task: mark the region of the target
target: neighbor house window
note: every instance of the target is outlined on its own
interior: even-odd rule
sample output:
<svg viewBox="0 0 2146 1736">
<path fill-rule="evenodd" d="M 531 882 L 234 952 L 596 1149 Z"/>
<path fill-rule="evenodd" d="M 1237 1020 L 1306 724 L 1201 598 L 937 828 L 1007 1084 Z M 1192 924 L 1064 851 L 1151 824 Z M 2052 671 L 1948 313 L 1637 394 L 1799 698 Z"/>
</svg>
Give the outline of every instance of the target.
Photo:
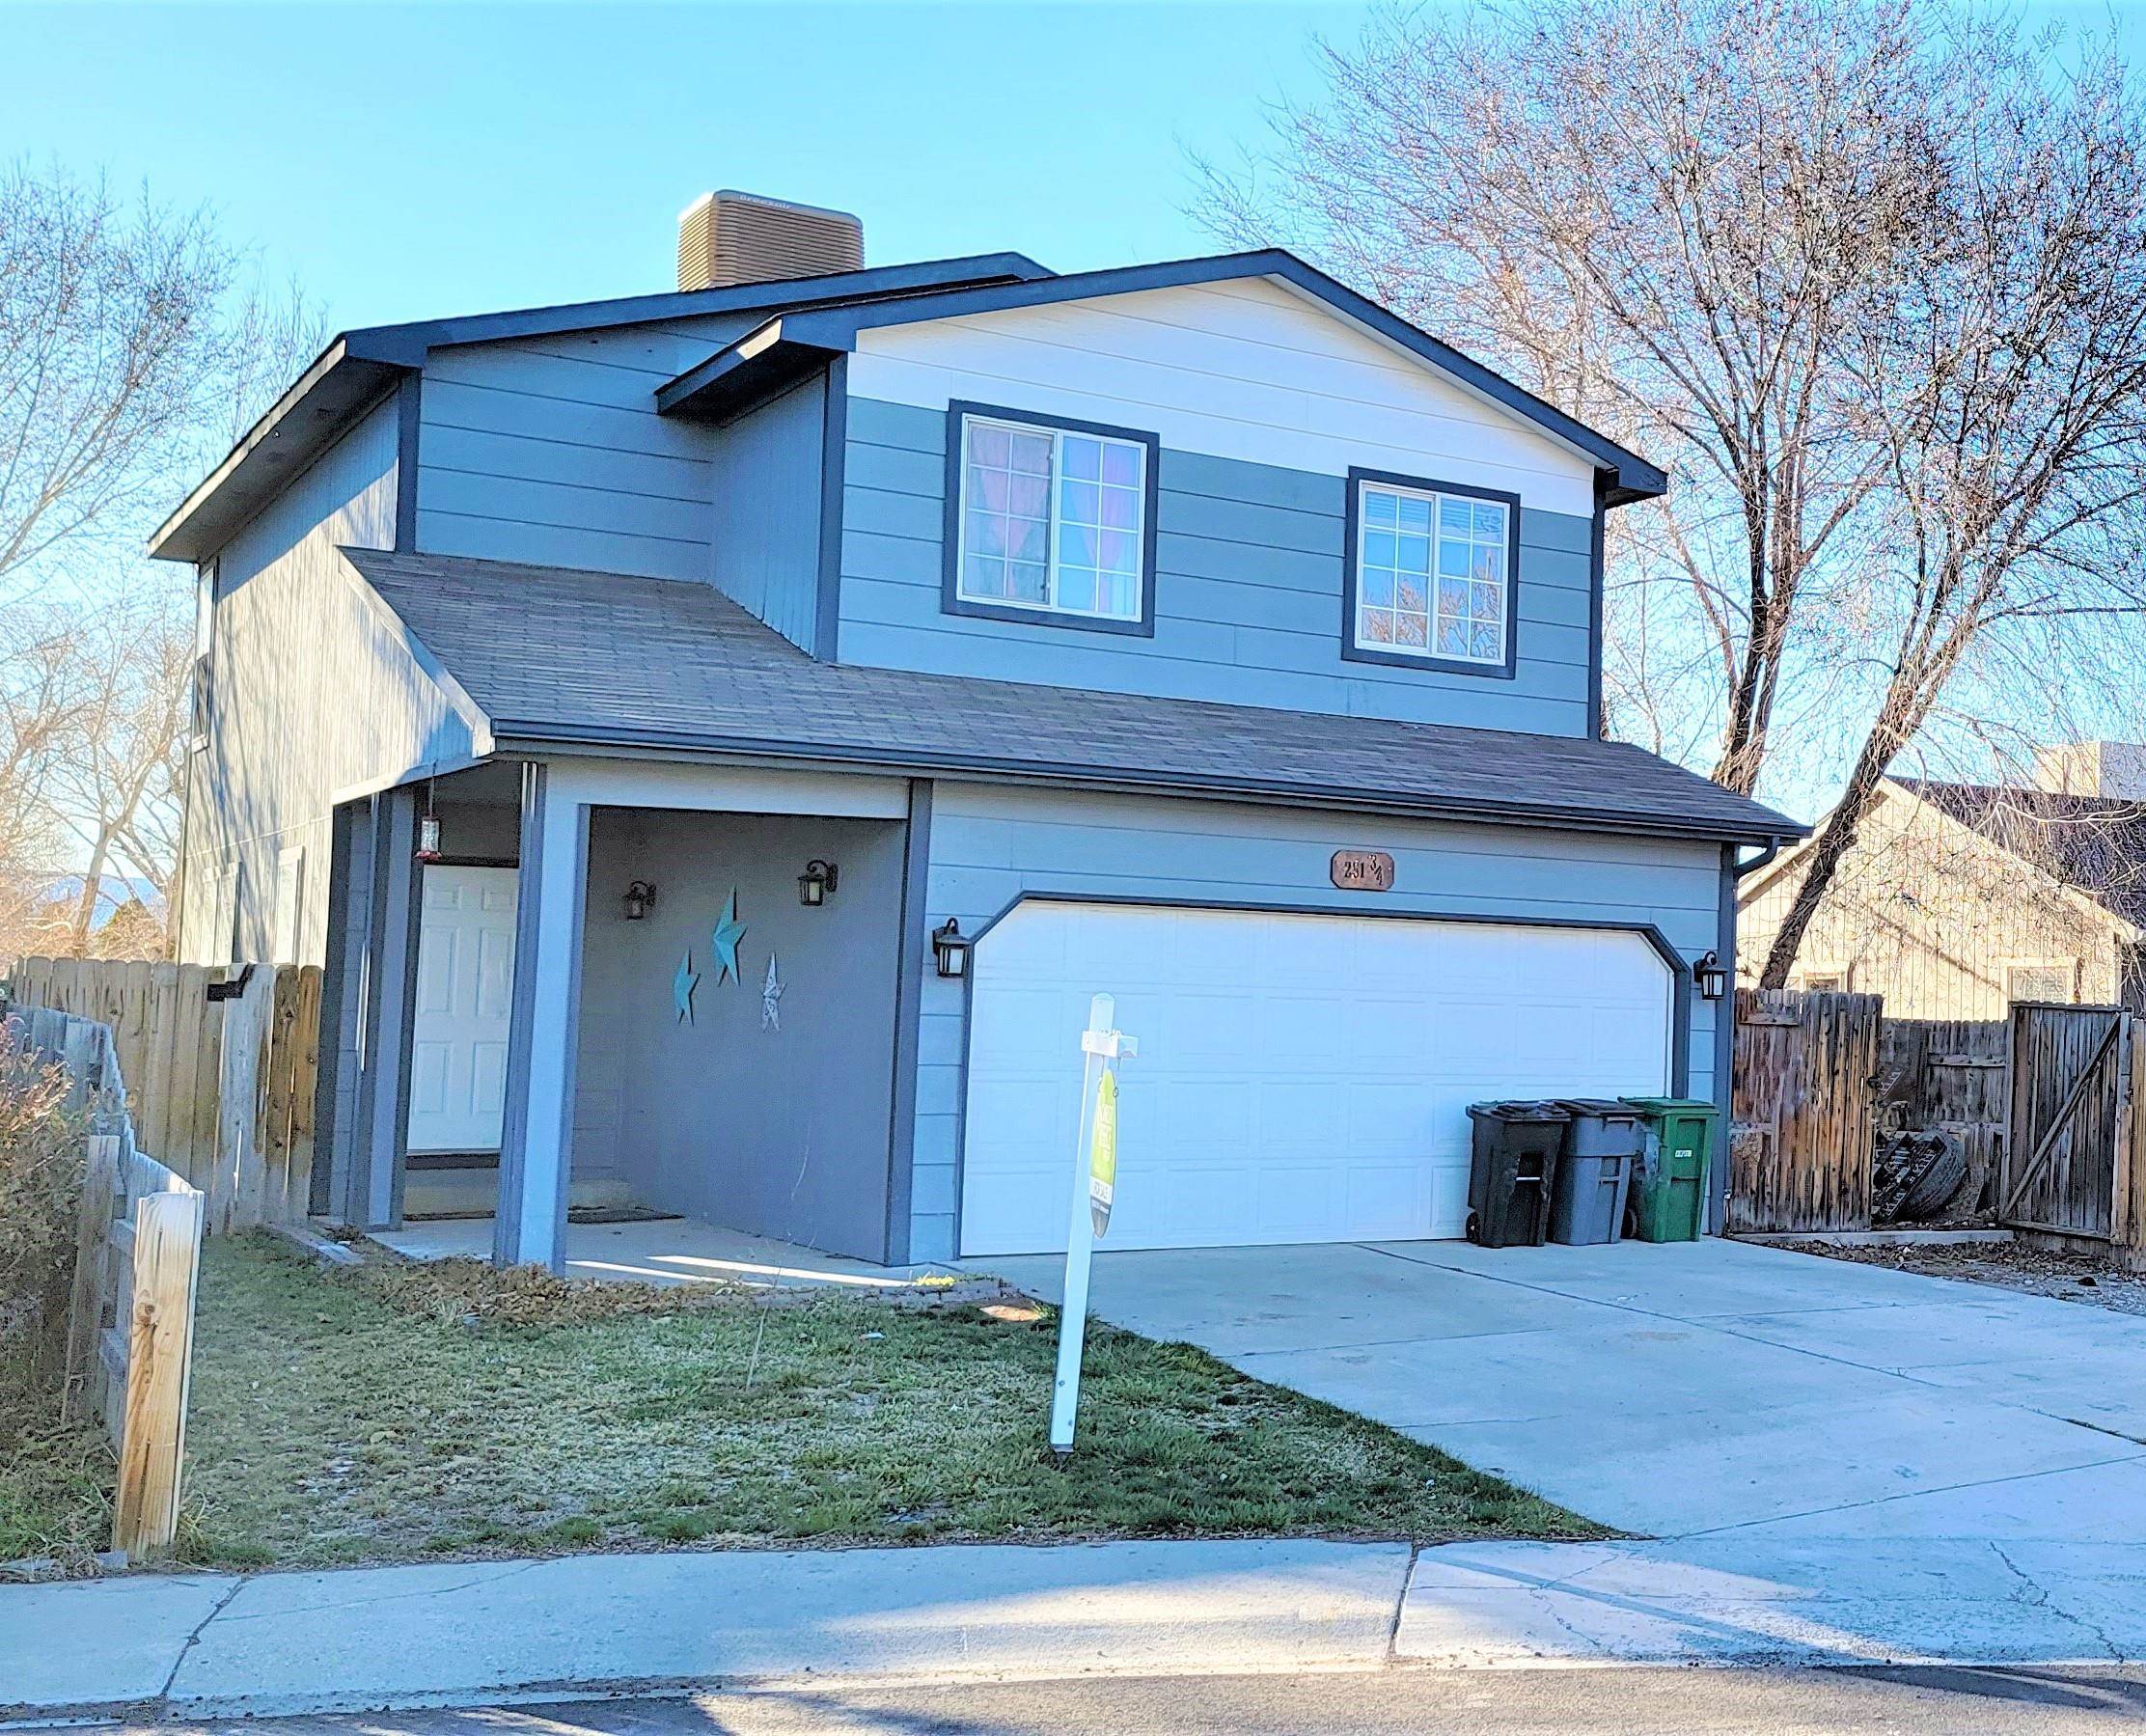
<svg viewBox="0 0 2146 1736">
<path fill-rule="evenodd" d="M 952 592 L 955 601 L 989 612 L 1068 619 L 1068 623 L 1137 625 L 1146 619 L 1153 444 L 1148 438 L 1076 426 L 965 412 L 958 413 L 958 524 Z"/>
<path fill-rule="evenodd" d="M 2005 965 L 2005 991 L 2008 1002 L 2032 1002 L 2070 1005 L 2077 1002 L 2077 972 L 2076 959 L 2057 959 L 2043 961 L 2014 961 Z"/>
<path fill-rule="evenodd" d="M 1347 630 L 1352 650 L 1380 660 L 1415 661 L 1504 674 L 1510 667 L 1517 503 L 1510 498 L 1360 475 L 1357 483 L 1353 543 L 1353 612 Z"/>
</svg>

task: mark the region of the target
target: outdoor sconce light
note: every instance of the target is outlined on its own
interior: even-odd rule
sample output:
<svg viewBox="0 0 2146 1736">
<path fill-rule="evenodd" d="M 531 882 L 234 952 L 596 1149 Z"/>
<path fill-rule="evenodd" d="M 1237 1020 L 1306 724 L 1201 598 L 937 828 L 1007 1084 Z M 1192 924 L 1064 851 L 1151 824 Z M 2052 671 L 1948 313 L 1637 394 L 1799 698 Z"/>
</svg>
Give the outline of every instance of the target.
<svg viewBox="0 0 2146 1736">
<path fill-rule="evenodd" d="M 635 880 L 630 883 L 623 896 L 624 916 L 627 921 L 642 921 L 657 898 L 656 890 L 652 883 L 643 880 Z"/>
<path fill-rule="evenodd" d="M 961 978 L 966 977 L 972 947 L 971 941 L 961 935 L 956 919 L 949 918 L 941 927 L 933 931 L 931 938 L 937 975 L 946 978 Z"/>
<path fill-rule="evenodd" d="M 429 864 L 438 862 L 441 858 L 441 829 L 439 820 L 435 815 L 427 814 L 420 818 L 418 824 L 418 844 L 414 857 L 419 863 Z"/>
<path fill-rule="evenodd" d="M 801 905 L 817 908 L 823 904 L 827 896 L 837 890 L 839 879 L 839 866 L 822 859 L 812 859 L 798 879 Z"/>
<path fill-rule="evenodd" d="M 1726 991 L 1728 974 L 1720 962 L 1717 952 L 1710 950 L 1693 967 L 1694 981 L 1702 998 L 1710 1002 L 1719 1001 Z"/>
</svg>

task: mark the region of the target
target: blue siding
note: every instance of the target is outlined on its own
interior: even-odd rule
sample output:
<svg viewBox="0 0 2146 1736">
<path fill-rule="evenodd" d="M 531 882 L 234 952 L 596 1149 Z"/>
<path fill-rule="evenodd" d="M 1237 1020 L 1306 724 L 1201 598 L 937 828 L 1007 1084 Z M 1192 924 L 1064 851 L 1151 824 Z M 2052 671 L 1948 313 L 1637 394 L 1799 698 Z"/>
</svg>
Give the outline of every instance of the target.
<svg viewBox="0 0 2146 1736">
<path fill-rule="evenodd" d="M 1516 677 L 1510 681 L 1346 661 L 1340 654 L 1344 479 L 1166 449 L 1160 459 L 1155 635 L 1150 639 L 949 616 L 941 609 L 945 416 L 941 412 L 856 398 L 849 405 L 840 609 L 843 661 L 1230 703 L 1568 735 L 1589 732 L 1590 520 L 1530 510 L 1523 513 Z"/>
<path fill-rule="evenodd" d="M 713 576 L 717 588 L 807 651 L 814 648 L 817 610 L 825 399 L 825 379 L 816 377 L 715 431 L 713 456 Z"/>
<path fill-rule="evenodd" d="M 934 928 L 951 915 L 972 935 L 1027 892 L 1363 912 L 1364 896 L 1340 893 L 1330 884 L 1330 854 L 1343 845 L 1376 845 L 1395 856 L 1398 886 L 1376 902 L 1380 914 L 1418 913 L 1657 927 L 1688 962 L 1721 943 L 1719 847 L 1610 836 L 1424 822 L 1216 803 L 1026 790 L 943 783 L 936 786 L 929 844 L 927 921 Z M 965 1017 L 961 986 L 927 976 L 920 1014 L 910 1258 L 921 1261 L 954 1257 Z M 1692 1095 L 1713 1095 L 1715 1005 L 1692 998 L 1689 1048 Z"/>
<path fill-rule="evenodd" d="M 739 315 L 690 321 L 677 328 L 640 327 L 445 347 L 428 355 L 423 382 L 417 483 L 417 542 L 420 550 L 677 579 L 706 580 L 709 575 L 709 513 L 716 435 L 705 427 L 660 418 L 652 400 L 656 388 L 739 334 L 753 320 Z"/>
</svg>

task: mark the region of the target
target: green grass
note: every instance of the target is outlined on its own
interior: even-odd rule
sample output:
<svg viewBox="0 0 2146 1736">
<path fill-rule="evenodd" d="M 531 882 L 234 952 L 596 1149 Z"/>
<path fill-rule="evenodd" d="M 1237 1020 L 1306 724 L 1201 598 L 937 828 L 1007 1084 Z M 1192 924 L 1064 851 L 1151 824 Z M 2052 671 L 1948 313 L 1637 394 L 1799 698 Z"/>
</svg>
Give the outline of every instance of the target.
<svg viewBox="0 0 2146 1736">
<path fill-rule="evenodd" d="M 101 1435 L 90 1424 L 62 1425 L 56 1421 L 57 1394 L 41 1389 L 22 1390 L 0 1380 L 0 1562 L 29 1557 L 51 1557 L 77 1567 L 110 1543 L 113 1460 Z"/>
<path fill-rule="evenodd" d="M 1096 1326 L 1089 1338 L 1079 1450 L 1060 1468 L 1041 1449 L 1055 1342 L 1054 1319 L 995 1319 L 973 1305 L 906 1309 L 840 1296 L 782 1308 L 706 1298 L 681 1311 L 576 1317 L 546 1326 L 467 1309 L 415 1280 L 325 1274 L 268 1240 L 213 1240 L 205 1251 L 189 1431 L 186 1558 L 210 1565 L 260 1566 L 675 1545 L 740 1546 L 1125 1536 L 1325 1534 L 1429 1539 L 1487 1535 L 1602 1535 L 1583 1521 L 1373 1423 L 1240 1375 L 1203 1353 Z"/>
</svg>

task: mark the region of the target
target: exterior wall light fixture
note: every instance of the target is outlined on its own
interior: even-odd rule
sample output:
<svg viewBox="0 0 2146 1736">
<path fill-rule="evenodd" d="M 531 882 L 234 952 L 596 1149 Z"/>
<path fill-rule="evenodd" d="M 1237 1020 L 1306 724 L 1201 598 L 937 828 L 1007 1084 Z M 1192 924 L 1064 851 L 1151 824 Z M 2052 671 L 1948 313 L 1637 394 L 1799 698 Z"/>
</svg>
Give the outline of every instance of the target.
<svg viewBox="0 0 2146 1736">
<path fill-rule="evenodd" d="M 1693 966 L 1693 979 L 1702 998 L 1710 1002 L 1720 1001 L 1726 991 L 1728 975 L 1715 951 L 1710 950 Z"/>
<path fill-rule="evenodd" d="M 961 934 L 957 921 L 950 917 L 942 926 L 933 931 L 931 938 L 937 976 L 946 978 L 962 978 L 967 976 L 973 943 Z"/>
<path fill-rule="evenodd" d="M 821 906 L 828 896 L 838 890 L 839 870 L 837 864 L 816 858 L 809 862 L 798 879 L 801 905 L 813 908 Z"/>
<path fill-rule="evenodd" d="M 414 858 L 421 864 L 432 864 L 441 860 L 441 828 L 439 819 L 433 814 L 428 813 L 420 817 L 418 824 L 418 843 Z"/>
<path fill-rule="evenodd" d="M 656 900 L 657 893 L 652 883 L 638 879 L 630 882 L 623 896 L 624 916 L 627 921 L 642 921 Z"/>
</svg>

